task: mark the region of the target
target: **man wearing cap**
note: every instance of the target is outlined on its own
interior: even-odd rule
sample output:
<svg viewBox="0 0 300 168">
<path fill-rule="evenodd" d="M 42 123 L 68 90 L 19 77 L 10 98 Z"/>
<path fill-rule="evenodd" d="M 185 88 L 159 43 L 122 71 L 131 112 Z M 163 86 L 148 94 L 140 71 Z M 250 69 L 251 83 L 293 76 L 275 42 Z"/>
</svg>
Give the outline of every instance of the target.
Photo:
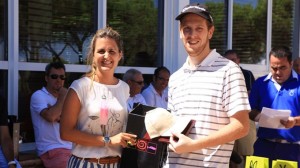
<svg viewBox="0 0 300 168">
<path fill-rule="evenodd" d="M 198 167 L 215 167 L 219 168 L 229 167 L 229 161 L 235 140 L 247 135 L 249 128 L 249 119 L 248 114 L 250 110 L 247 91 L 243 75 L 238 65 L 221 56 L 215 49 L 210 49 L 209 43 L 214 31 L 214 23 L 210 13 L 206 6 L 198 4 L 192 4 L 184 7 L 180 15 L 175 18 L 180 21 L 180 37 L 186 50 L 188 55 L 185 64 L 177 71 L 171 75 L 169 83 L 168 109 L 176 116 L 192 117 L 196 122 L 188 137 L 173 130 L 170 140 L 169 153 L 165 168 Z"/>
</svg>

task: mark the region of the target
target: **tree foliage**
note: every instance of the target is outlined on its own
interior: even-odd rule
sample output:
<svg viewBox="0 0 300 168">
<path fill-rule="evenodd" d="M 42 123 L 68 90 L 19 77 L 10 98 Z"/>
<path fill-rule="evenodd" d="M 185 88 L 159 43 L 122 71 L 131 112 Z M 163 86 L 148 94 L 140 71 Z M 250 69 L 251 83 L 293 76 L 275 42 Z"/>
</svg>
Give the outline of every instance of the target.
<svg viewBox="0 0 300 168">
<path fill-rule="evenodd" d="M 158 17 L 158 13 L 157 9 L 154 5 L 153 0 L 110 0 L 107 4 L 107 24 L 113 28 L 119 31 L 123 39 L 124 43 L 124 48 L 125 64 L 131 66 L 129 65 L 146 66 L 152 66 L 157 56 L 157 42 L 158 22 L 157 24 Z"/>
<path fill-rule="evenodd" d="M 233 25 L 232 29 L 233 35 L 232 48 L 238 51 L 238 52 L 241 57 L 241 62 L 246 63 L 255 64 L 266 58 L 265 54 L 266 52 L 267 21 L 267 0 L 257 0 L 256 6 L 252 4 L 242 3 L 234 3 L 233 10 Z M 272 46 L 284 45 L 291 46 L 292 42 L 293 14 L 293 6 L 294 0 L 277 0 L 273 1 L 272 24 Z M 210 1 L 205 4 L 210 8 L 215 24 L 215 32 L 211 44 L 211 48 L 217 48 L 220 53 L 224 53 L 227 46 L 226 36 L 227 32 L 227 14 L 226 7 L 224 7 L 224 2 L 212 2 Z"/>
<path fill-rule="evenodd" d="M 28 57 L 32 58 L 36 55 L 40 55 L 39 48 L 43 48 L 54 57 L 61 57 L 67 47 L 72 49 L 79 57 L 83 49 L 84 43 L 95 31 L 96 24 L 95 15 L 96 11 L 94 0 L 52 0 L 34 1 L 34 5 L 40 5 L 43 9 L 30 6 L 28 0 L 20 0 L 20 41 L 20 46 L 24 51 L 25 54 L 33 55 Z M 156 62 L 158 55 L 158 40 L 163 37 L 158 37 L 158 16 L 158 7 L 156 7 L 153 0 L 109 0 L 107 3 L 107 25 L 108 25 L 119 31 L 124 41 L 124 49 L 125 65 L 132 66 L 157 66 Z M 249 63 L 254 64 L 258 63 L 265 58 L 266 46 L 267 24 L 267 0 L 257 0 L 257 4 L 238 3 L 234 3 L 233 10 L 233 49 L 237 50 L 240 54 L 242 63 Z M 272 46 L 283 45 L 291 46 L 292 45 L 294 9 L 293 4 L 295 0 L 277 0 L 273 1 L 272 24 Z M 206 5 L 210 8 L 215 25 L 215 31 L 211 43 L 211 48 L 217 48 L 218 52 L 224 53 L 227 48 L 227 10 L 224 1 L 207 1 Z M 29 14 L 34 11 L 34 15 Z M 40 15 L 36 21 L 37 15 Z"/>
<path fill-rule="evenodd" d="M 71 48 L 75 54 L 71 57 L 78 57 L 82 56 L 83 44 L 94 32 L 95 23 L 94 16 L 94 0 L 88 0 L 83 1 L 79 0 L 48 0 L 28 2 L 27 0 L 20 0 L 20 31 L 20 48 L 26 55 L 27 61 L 37 61 L 39 62 L 44 61 L 48 62 L 50 60 L 44 60 L 39 57 L 42 55 L 41 51 L 50 53 L 53 59 L 61 59 L 65 52 L 64 52 L 67 47 Z M 78 58 L 79 63 L 82 63 L 83 59 Z"/>
</svg>

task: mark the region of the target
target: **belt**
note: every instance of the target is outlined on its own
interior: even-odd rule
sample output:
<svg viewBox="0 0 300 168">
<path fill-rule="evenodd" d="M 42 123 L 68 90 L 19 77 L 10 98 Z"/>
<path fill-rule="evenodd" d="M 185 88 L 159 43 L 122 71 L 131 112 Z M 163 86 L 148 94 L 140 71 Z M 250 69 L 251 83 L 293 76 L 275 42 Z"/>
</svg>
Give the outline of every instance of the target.
<svg viewBox="0 0 300 168">
<path fill-rule="evenodd" d="M 299 144 L 300 146 L 300 141 L 292 142 L 286 141 L 288 140 L 280 139 L 265 139 L 272 142 L 282 143 L 287 144 Z"/>
<path fill-rule="evenodd" d="M 73 157 L 77 158 L 81 160 L 84 160 L 90 162 L 92 162 L 100 164 L 107 164 L 118 163 L 121 159 L 119 156 L 113 157 L 97 158 L 84 158 L 78 157 L 74 155 L 71 156 L 75 156 Z"/>
</svg>

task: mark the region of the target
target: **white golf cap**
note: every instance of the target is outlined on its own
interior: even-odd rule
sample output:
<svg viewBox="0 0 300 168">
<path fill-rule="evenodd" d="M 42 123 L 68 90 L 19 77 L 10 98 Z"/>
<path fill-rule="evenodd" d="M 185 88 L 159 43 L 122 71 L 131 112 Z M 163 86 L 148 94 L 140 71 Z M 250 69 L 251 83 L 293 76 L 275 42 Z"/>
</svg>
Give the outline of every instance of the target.
<svg viewBox="0 0 300 168">
<path fill-rule="evenodd" d="M 171 132 L 177 132 L 182 133 L 188 125 L 189 124 L 191 120 L 190 118 L 173 116 L 170 112 L 163 108 L 155 108 L 155 109 L 148 111 L 145 116 L 145 125 L 147 132 L 149 135 L 151 139 L 156 137 L 163 136 L 167 137 L 172 135 Z"/>
</svg>

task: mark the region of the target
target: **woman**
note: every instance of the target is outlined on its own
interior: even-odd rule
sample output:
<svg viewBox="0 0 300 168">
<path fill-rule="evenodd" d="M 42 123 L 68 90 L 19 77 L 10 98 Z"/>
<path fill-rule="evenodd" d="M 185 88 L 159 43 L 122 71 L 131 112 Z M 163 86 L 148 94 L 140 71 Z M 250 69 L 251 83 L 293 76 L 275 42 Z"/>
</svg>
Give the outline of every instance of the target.
<svg viewBox="0 0 300 168">
<path fill-rule="evenodd" d="M 122 57 L 122 42 L 119 33 L 108 27 L 103 29 L 98 30 L 91 41 L 88 57 L 88 64 L 91 65 L 91 71 L 87 73 L 84 77 L 74 81 L 71 85 L 66 97 L 61 118 L 60 134 L 62 139 L 73 142 L 72 156 L 69 158 L 68 167 L 97 167 L 95 166 L 115 168 L 119 166 L 122 147 L 127 147 L 127 142 L 134 143 L 136 135 L 125 133 L 122 132 L 127 120 L 127 114 L 126 101 L 129 97 L 129 86 L 124 82 L 114 77 L 114 72 L 118 64 Z"/>
</svg>

